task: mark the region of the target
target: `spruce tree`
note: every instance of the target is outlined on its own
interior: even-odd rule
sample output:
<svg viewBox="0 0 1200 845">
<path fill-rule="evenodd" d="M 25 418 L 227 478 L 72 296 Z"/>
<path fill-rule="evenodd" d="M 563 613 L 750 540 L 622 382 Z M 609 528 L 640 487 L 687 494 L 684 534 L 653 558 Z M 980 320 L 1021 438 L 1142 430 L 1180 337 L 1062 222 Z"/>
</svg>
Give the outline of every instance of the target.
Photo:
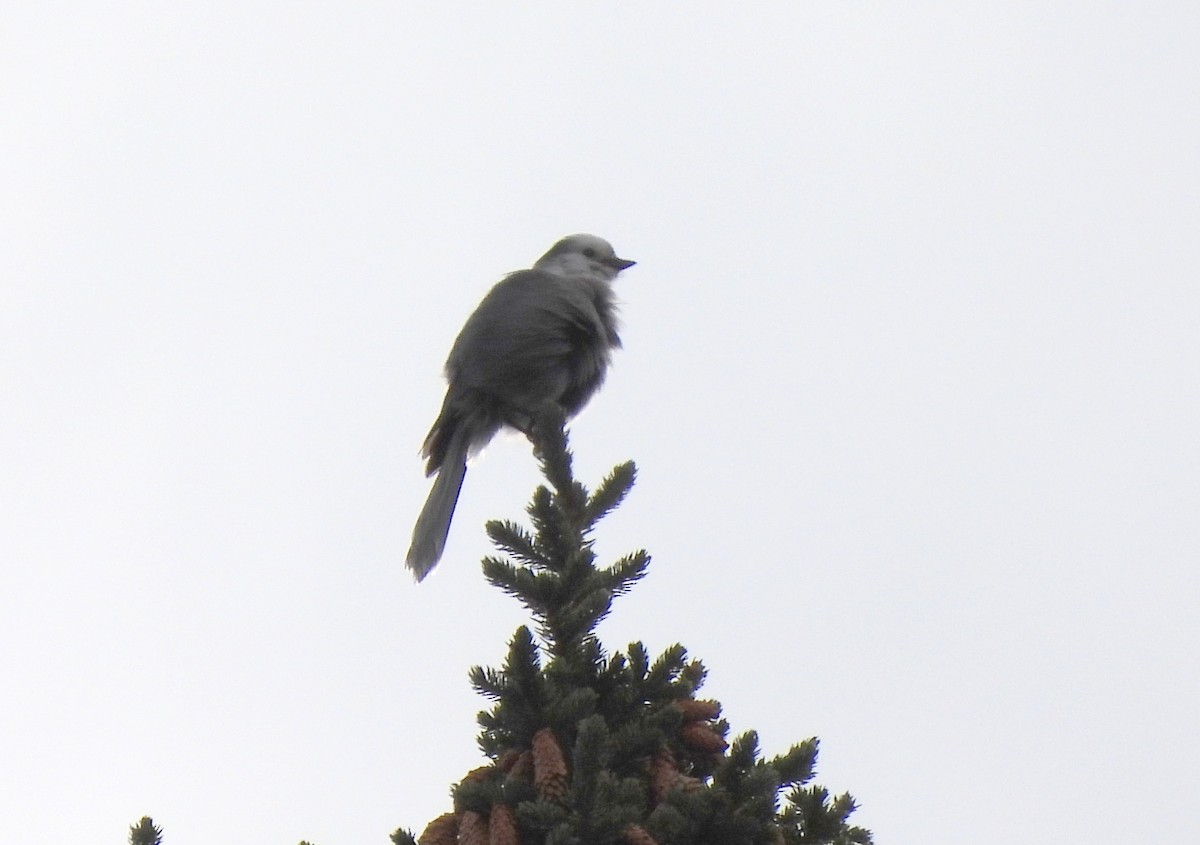
<svg viewBox="0 0 1200 845">
<path fill-rule="evenodd" d="M 870 832 L 847 824 L 856 804 L 848 793 L 835 797 L 812 782 L 818 749 L 817 738 L 806 739 L 781 755 L 764 759 L 753 730 L 727 742 L 728 727 L 717 701 L 696 698 L 705 678 L 704 666 L 677 643 L 653 660 L 642 642 L 631 643 L 624 652 L 607 653 L 594 632 L 618 598 L 646 574 L 650 556 L 639 550 L 606 567 L 597 565 L 592 536 L 596 523 L 620 504 L 636 480 L 633 462 L 618 466 L 591 492 L 575 480 L 562 417 L 546 416 L 530 435 L 548 486 L 538 487 L 528 508 L 532 531 L 510 521 L 490 521 L 486 532 L 503 555 L 485 558 L 482 569 L 489 582 L 515 597 L 531 612 L 537 631 L 521 626 L 513 635 L 502 669 L 475 667 L 470 672 L 471 685 L 494 704 L 480 715 L 479 747 L 490 762 L 468 773 L 452 790 L 453 810 L 431 821 L 418 838 L 402 828 L 391 835 L 394 845 L 843 845 L 872 843 Z"/>
<path fill-rule="evenodd" d="M 162 831 L 153 822 L 152 818 L 144 815 L 137 824 L 131 826 L 128 839 L 130 845 L 162 845 Z"/>
</svg>

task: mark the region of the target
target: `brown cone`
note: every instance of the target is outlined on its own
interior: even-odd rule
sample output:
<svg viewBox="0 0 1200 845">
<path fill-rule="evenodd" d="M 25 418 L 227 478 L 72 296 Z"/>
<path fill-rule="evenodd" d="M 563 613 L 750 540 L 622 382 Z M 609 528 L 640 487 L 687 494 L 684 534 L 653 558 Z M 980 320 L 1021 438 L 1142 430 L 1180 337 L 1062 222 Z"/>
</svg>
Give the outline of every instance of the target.
<svg viewBox="0 0 1200 845">
<path fill-rule="evenodd" d="M 672 789 L 679 785 L 681 776 L 673 754 L 668 748 L 662 748 L 655 755 L 649 765 L 650 796 L 652 806 L 656 805 L 661 802 Z"/>
<path fill-rule="evenodd" d="M 518 845 L 517 831 L 515 819 L 511 806 L 501 804 L 494 804 L 491 809 L 488 822 L 489 840 L 489 845 Z"/>
<path fill-rule="evenodd" d="M 461 815 L 458 832 L 458 845 L 488 845 L 488 822 L 482 815 L 473 811 L 464 811 Z"/>
<path fill-rule="evenodd" d="M 543 728 L 532 737 L 532 750 L 535 788 L 544 799 L 552 801 L 559 801 L 566 795 L 568 782 L 567 777 L 567 767 L 562 751 L 556 738 L 550 728 Z"/>
<path fill-rule="evenodd" d="M 681 710 L 685 722 L 712 720 L 719 717 L 721 710 L 721 704 L 714 700 L 681 699 L 674 702 L 675 706 Z"/>
<path fill-rule="evenodd" d="M 492 765 L 476 768 L 467 773 L 463 778 L 460 785 L 477 784 L 491 779 L 496 773 L 496 768 Z"/>
<path fill-rule="evenodd" d="M 531 751 L 527 750 L 520 753 L 511 767 L 508 772 L 508 777 L 520 780 L 531 780 L 533 776 L 533 756 Z"/>
<path fill-rule="evenodd" d="M 713 730 L 708 724 L 699 722 L 691 722 L 681 726 L 680 737 L 684 744 L 695 750 L 708 753 L 721 753 L 728 747 L 728 743 Z"/>
<path fill-rule="evenodd" d="M 445 813 L 429 823 L 418 838 L 419 845 L 456 845 L 457 841 L 458 821 L 457 815 L 453 813 Z"/>
</svg>

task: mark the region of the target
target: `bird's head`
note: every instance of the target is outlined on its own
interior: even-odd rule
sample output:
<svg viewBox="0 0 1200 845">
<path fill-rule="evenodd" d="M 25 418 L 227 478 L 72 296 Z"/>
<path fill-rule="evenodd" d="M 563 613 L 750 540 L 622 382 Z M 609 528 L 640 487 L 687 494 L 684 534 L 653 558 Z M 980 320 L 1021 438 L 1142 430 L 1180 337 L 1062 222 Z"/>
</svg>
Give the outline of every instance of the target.
<svg viewBox="0 0 1200 845">
<path fill-rule="evenodd" d="M 611 244 L 599 237 L 587 234 L 577 234 L 562 238 L 534 264 L 534 269 L 542 270 L 563 276 L 581 276 L 598 277 L 610 282 L 621 271 L 633 266 L 636 262 L 617 257 Z"/>
</svg>

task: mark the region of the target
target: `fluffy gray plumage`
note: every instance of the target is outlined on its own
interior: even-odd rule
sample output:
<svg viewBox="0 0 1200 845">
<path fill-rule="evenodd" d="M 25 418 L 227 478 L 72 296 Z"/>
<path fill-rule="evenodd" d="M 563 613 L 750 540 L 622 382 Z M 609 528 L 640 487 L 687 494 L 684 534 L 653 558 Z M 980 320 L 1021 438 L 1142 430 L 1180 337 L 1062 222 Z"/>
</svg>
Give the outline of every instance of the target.
<svg viewBox="0 0 1200 845">
<path fill-rule="evenodd" d="M 528 434 L 540 409 L 548 402 L 556 403 L 567 417 L 577 414 L 603 382 L 612 351 L 620 346 L 612 284 L 618 273 L 636 262 L 618 258 L 608 241 L 583 233 L 561 239 L 531 269 L 514 272 L 493 287 L 466 322 L 452 348 L 444 370 L 449 387 L 440 413 L 423 445 L 427 474 L 437 476 L 416 523 L 406 561 L 416 580 L 421 581 L 440 560 L 466 470 L 467 457 L 488 443 L 505 424 Z"/>
</svg>

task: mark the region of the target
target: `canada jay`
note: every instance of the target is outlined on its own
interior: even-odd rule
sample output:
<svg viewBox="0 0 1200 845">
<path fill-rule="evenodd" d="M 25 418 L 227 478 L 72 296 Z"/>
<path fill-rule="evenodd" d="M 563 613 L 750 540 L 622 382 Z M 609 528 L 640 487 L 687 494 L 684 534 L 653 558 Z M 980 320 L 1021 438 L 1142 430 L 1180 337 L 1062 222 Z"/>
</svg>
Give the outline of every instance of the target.
<svg viewBox="0 0 1200 845">
<path fill-rule="evenodd" d="M 449 386 L 440 413 L 423 444 L 422 455 L 427 458 L 426 475 L 437 475 L 415 526 L 406 562 L 417 581 L 424 579 L 440 559 L 466 470 L 467 457 L 487 444 L 505 424 L 529 435 L 543 405 L 553 401 L 567 418 L 579 412 L 603 382 L 612 350 L 620 346 L 612 281 L 635 262 L 617 257 L 610 243 L 598 237 L 579 233 L 561 239 L 529 269 L 513 272 L 493 287 L 466 322 L 453 345 L 444 369 Z"/>
</svg>

